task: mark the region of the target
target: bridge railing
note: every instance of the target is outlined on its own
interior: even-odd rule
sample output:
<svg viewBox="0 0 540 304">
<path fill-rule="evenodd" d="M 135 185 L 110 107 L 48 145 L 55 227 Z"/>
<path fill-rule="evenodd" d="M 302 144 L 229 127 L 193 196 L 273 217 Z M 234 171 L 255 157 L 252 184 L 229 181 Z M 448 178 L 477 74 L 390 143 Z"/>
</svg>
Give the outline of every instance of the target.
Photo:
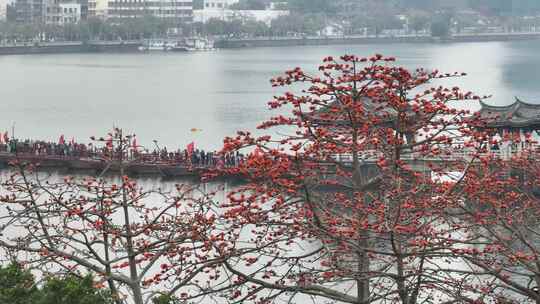
<svg viewBox="0 0 540 304">
<path fill-rule="evenodd" d="M 404 152 L 400 155 L 402 160 L 411 161 L 469 161 L 476 157 L 481 157 L 490 156 L 496 159 L 509 160 L 515 156 L 540 156 L 540 146 L 532 145 L 522 149 L 514 149 L 510 148 L 506 149 L 496 149 L 483 153 L 478 154 L 476 149 L 459 148 L 453 149 L 439 153 L 431 153 L 427 155 L 420 152 Z M 358 152 L 359 161 L 364 162 L 375 162 L 382 158 L 385 158 L 385 154 L 378 150 L 366 150 Z M 335 161 L 347 163 L 353 161 L 353 155 L 350 153 L 346 153 L 342 154 L 336 154 L 331 157 Z"/>
<path fill-rule="evenodd" d="M 233 157 L 225 158 L 214 155 L 213 159 L 203 159 L 194 160 L 190 158 L 180 157 L 163 157 L 158 154 L 146 153 L 140 153 L 136 155 L 125 155 L 121 158 L 117 155 L 103 154 L 93 152 L 82 155 L 56 154 L 40 154 L 32 152 L 23 152 L 13 153 L 4 151 L 0 151 L 0 158 L 10 160 L 14 160 L 18 158 L 24 161 L 38 162 L 53 161 L 81 161 L 89 163 L 94 162 L 96 163 L 117 161 L 121 159 L 128 165 L 142 165 L 175 166 L 206 169 L 213 168 L 229 168 L 237 166 L 242 162 L 242 158 Z"/>
</svg>

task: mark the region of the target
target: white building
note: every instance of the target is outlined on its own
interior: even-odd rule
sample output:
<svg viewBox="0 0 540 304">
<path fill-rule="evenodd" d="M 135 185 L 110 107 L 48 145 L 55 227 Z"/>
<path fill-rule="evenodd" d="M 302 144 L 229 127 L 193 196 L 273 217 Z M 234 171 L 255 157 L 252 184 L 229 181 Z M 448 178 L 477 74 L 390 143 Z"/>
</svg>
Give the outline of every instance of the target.
<svg viewBox="0 0 540 304">
<path fill-rule="evenodd" d="M 181 22 L 189 22 L 193 20 L 193 0 L 89 0 L 89 17 L 98 17 L 106 19 L 122 19 L 142 17 L 146 15 L 151 15 L 155 17 L 174 20 Z"/>
<path fill-rule="evenodd" d="M 92 18 L 93 17 L 97 17 L 105 19 L 107 17 L 108 5 L 109 1 L 107 0 L 89 0 L 88 3 L 88 16 Z"/>
<path fill-rule="evenodd" d="M 55 0 L 51 1 L 45 2 L 44 13 L 44 17 L 45 23 L 50 24 L 54 24 L 59 25 L 77 23 L 81 20 L 81 15 L 82 11 L 80 3 L 72 2 L 60 2 Z"/>
<path fill-rule="evenodd" d="M 59 3 L 60 11 L 60 15 L 59 24 L 74 23 L 78 23 L 81 19 L 81 5 L 77 3 L 61 3 L 60 5 Z"/>
<path fill-rule="evenodd" d="M 253 20 L 263 22 L 270 26 L 271 21 L 281 16 L 288 15 L 290 11 L 266 10 L 241 10 L 219 9 L 204 9 L 202 10 L 195 10 L 193 14 L 194 14 L 194 22 L 200 22 L 205 23 L 209 20 L 214 18 L 225 21 L 229 21 L 237 19 L 246 20 Z"/>
<path fill-rule="evenodd" d="M 230 5 L 235 4 L 239 2 L 239 0 L 205 0 L 203 4 L 204 9 L 227 9 Z"/>
<path fill-rule="evenodd" d="M 2 21 L 6 20 L 7 6 L 8 5 L 1 5 L 0 8 L 0 21 Z"/>
</svg>

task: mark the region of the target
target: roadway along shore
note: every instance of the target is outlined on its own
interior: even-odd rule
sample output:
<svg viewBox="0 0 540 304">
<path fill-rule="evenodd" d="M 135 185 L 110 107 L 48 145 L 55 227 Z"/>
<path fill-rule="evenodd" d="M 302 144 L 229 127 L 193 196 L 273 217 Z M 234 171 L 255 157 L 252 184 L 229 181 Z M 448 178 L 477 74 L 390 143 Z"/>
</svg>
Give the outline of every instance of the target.
<svg viewBox="0 0 540 304">
<path fill-rule="evenodd" d="M 363 44 L 402 43 L 452 43 L 475 42 L 509 41 L 530 40 L 540 39 L 540 32 L 532 32 L 530 33 L 500 33 L 478 34 L 462 34 L 443 39 L 429 36 L 419 36 L 369 37 L 364 36 L 352 37 L 276 37 L 245 39 L 223 39 L 215 41 L 215 47 L 221 49 L 231 49 L 261 47 L 315 46 L 318 45 L 340 45 Z M 31 43 L 12 45 L 0 45 L 0 55 L 35 54 L 80 53 L 136 52 L 143 42 L 139 40 L 131 41 L 93 41 L 83 42 L 79 41 L 69 42 L 49 42 Z"/>
<path fill-rule="evenodd" d="M 452 43 L 475 42 L 508 41 L 531 40 L 540 39 L 540 32 L 533 32 L 529 33 L 500 33 L 478 34 L 462 34 L 442 39 L 440 38 L 428 36 L 420 36 L 408 35 L 410 36 L 377 37 L 373 36 L 369 37 L 364 36 L 352 37 L 300 37 L 296 38 L 292 37 L 281 38 L 235 39 L 220 40 L 216 41 L 215 47 L 223 49 L 235 48 L 258 47 L 275 47 L 298 46 L 321 45 L 340 45 L 363 44 L 400 43 Z"/>
</svg>

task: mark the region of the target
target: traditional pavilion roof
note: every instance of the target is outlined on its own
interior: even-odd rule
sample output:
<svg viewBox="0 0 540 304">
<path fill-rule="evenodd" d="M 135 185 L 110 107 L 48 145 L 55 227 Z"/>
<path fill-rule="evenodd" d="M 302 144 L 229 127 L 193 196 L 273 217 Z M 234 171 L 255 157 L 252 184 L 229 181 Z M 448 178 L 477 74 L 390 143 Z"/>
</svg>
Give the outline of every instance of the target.
<svg viewBox="0 0 540 304">
<path fill-rule="evenodd" d="M 515 102 L 512 104 L 504 106 L 497 106 L 489 105 L 481 101 L 480 102 L 482 108 L 479 112 L 481 118 L 485 120 L 488 128 L 515 129 L 525 129 L 540 130 L 540 104 L 533 104 L 524 102 L 516 98 Z"/>
</svg>

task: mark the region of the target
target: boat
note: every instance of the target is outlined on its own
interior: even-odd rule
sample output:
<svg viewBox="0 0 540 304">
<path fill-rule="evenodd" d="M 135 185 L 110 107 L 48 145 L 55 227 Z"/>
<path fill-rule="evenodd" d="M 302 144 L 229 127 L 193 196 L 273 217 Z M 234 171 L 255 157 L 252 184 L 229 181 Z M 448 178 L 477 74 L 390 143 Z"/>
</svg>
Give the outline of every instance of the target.
<svg viewBox="0 0 540 304">
<path fill-rule="evenodd" d="M 186 45 L 178 45 L 173 47 L 172 47 L 171 51 L 176 52 L 190 52 L 195 50 L 191 48 Z"/>
<path fill-rule="evenodd" d="M 171 51 L 172 49 L 175 45 L 170 42 L 163 40 L 147 40 L 140 46 L 138 47 L 139 51 L 147 52 L 148 51 Z"/>
<path fill-rule="evenodd" d="M 216 50 L 214 47 L 214 41 L 210 40 L 206 38 L 198 37 L 191 37 L 178 40 L 178 39 L 173 40 L 171 39 L 159 39 L 145 40 L 142 45 L 138 49 L 143 52 L 156 51 L 164 51 L 183 52 L 206 51 L 211 51 Z"/>
<path fill-rule="evenodd" d="M 199 37 L 192 37 L 188 38 L 185 38 L 183 42 L 178 42 L 176 45 L 172 47 L 171 51 L 179 52 L 183 52 L 206 51 L 212 51 L 216 50 L 214 47 L 214 41 L 205 38 Z"/>
</svg>

